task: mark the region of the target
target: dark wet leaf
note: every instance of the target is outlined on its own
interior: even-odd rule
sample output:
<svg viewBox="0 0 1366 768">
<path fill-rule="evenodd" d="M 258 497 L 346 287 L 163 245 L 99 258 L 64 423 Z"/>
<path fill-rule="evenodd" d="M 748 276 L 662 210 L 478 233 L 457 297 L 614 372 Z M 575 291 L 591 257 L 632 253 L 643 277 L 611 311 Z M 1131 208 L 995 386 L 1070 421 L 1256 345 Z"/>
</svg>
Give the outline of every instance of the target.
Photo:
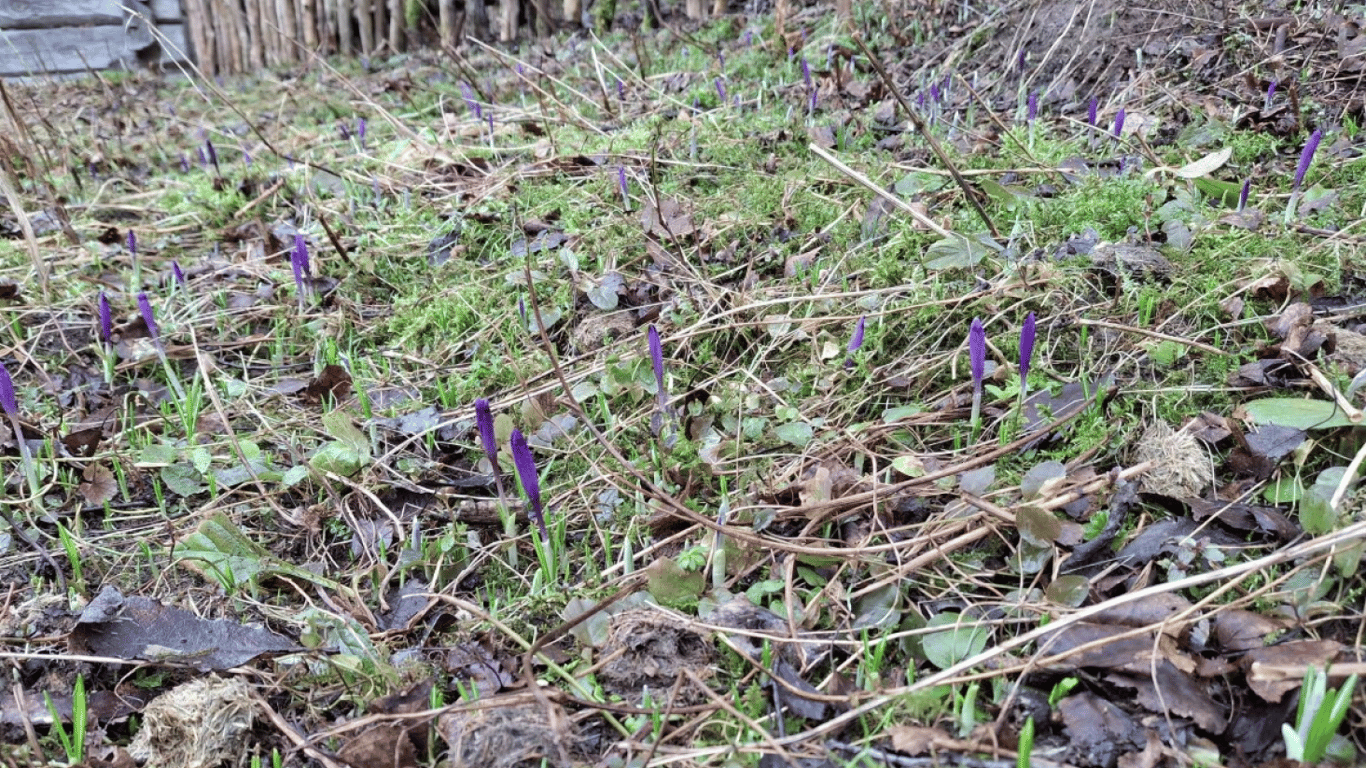
<svg viewBox="0 0 1366 768">
<path fill-rule="evenodd" d="M 1330 640 L 1305 640 L 1288 642 L 1273 646 L 1252 649 L 1244 658 L 1248 682 L 1253 691 L 1267 702 L 1278 702 L 1287 693 L 1299 687 L 1303 681 L 1305 667 L 1312 665 L 1321 668 L 1335 659 L 1343 647 L 1340 643 Z"/>
<path fill-rule="evenodd" d="M 1222 649 L 1236 652 L 1247 651 L 1264 647 L 1272 634 L 1288 626 L 1284 620 L 1269 617 L 1254 612 L 1238 609 L 1222 608 L 1216 612 L 1214 619 L 1214 630 L 1216 639 Z"/>
<path fill-rule="evenodd" d="M 98 507 L 115 498 L 118 492 L 118 483 L 111 470 L 101 464 L 90 464 L 82 471 L 82 481 L 79 486 L 79 491 L 83 500 L 86 505 Z"/>
<path fill-rule="evenodd" d="M 140 659 L 155 663 L 187 664 L 201 670 L 223 670 L 243 665 L 266 653 L 298 651 L 302 648 L 296 643 L 261 626 L 248 626 L 225 620 L 202 619 L 187 611 L 138 596 L 125 597 L 114 587 L 106 586 L 97 599 L 100 605 L 81 614 L 71 638 L 72 644 L 88 653 L 131 660 Z"/>
<path fill-rule="evenodd" d="M 1137 702 L 1151 712 L 1163 714 L 1169 712 L 1192 719 L 1205 731 L 1215 734 L 1223 733 L 1227 720 L 1227 714 L 1224 708 L 1213 700 L 1202 685 L 1192 677 L 1179 670 L 1167 659 L 1159 659 L 1151 669 L 1140 674 L 1112 674 L 1104 676 L 1106 680 L 1123 687 L 1137 689 Z"/>
<path fill-rule="evenodd" d="M 1198 498 L 1183 498 L 1182 501 L 1189 505 L 1193 519 L 1203 520 L 1216 514 L 1219 522 L 1234 529 L 1244 531 L 1258 531 L 1270 534 L 1283 541 L 1292 539 L 1299 535 L 1300 528 L 1276 508 L 1232 502 L 1214 502 Z"/>
<path fill-rule="evenodd" d="M 1070 743 L 1068 762 L 1083 765 L 1115 765 L 1120 755 L 1142 746 L 1142 732 L 1128 714 L 1115 705 L 1091 693 L 1081 693 L 1064 698 L 1059 704 L 1058 709 Z"/>
<path fill-rule="evenodd" d="M 1082 576 L 1072 575 L 1066 575 L 1054 579 L 1045 590 L 1045 596 L 1051 601 L 1057 604 L 1073 608 L 1081 606 L 1085 601 L 1089 593 L 1090 583 L 1088 579 Z"/>
<path fill-rule="evenodd" d="M 352 387 L 352 377 L 342 366 L 330 364 L 325 366 L 316 378 L 303 390 L 303 400 L 306 404 L 315 405 L 322 403 L 325 398 L 331 398 L 335 402 L 343 401 L 350 395 Z"/>
<path fill-rule="evenodd" d="M 1272 423 L 1263 426 L 1259 429 L 1246 435 L 1246 445 L 1254 455 L 1263 456 L 1273 461 L 1278 460 L 1295 450 L 1307 437 L 1304 430 Z"/>
</svg>

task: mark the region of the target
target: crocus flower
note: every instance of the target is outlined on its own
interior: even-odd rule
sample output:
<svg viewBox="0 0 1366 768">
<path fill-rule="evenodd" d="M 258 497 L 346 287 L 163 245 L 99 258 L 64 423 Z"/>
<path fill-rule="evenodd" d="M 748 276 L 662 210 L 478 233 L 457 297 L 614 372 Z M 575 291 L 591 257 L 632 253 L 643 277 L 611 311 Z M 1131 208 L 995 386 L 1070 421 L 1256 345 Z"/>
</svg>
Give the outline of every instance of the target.
<svg viewBox="0 0 1366 768">
<path fill-rule="evenodd" d="M 304 277 L 311 277 L 311 270 L 308 251 L 304 236 L 296 233 L 294 240 L 294 246 L 292 256 L 292 261 L 297 263 L 297 271 L 301 272 Z"/>
<path fill-rule="evenodd" d="M 802 61 L 802 72 L 805 85 L 809 88 L 813 86 L 809 63 L 807 59 L 803 56 Z"/>
<path fill-rule="evenodd" d="M 367 120 L 363 117 L 359 117 L 357 120 L 357 135 L 361 144 L 364 145 L 367 131 Z"/>
<path fill-rule="evenodd" d="M 1036 119 L 1038 110 L 1038 95 L 1037 91 L 1033 91 L 1028 95 L 1027 102 L 1027 121 L 1032 122 Z"/>
<path fill-rule="evenodd" d="M 10 375 L 4 365 L 0 362 L 0 406 L 9 417 L 16 418 L 18 410 L 17 402 L 14 385 Z"/>
<path fill-rule="evenodd" d="M 495 475 L 500 475 L 500 470 L 497 455 L 498 451 L 493 421 L 489 401 L 485 398 L 477 398 L 474 403 L 476 418 L 476 424 L 482 447 Z"/>
<path fill-rule="evenodd" d="M 156 323 L 154 313 L 149 298 L 145 292 L 140 292 L 137 297 L 137 302 L 140 314 L 148 330 L 149 336 L 153 341 L 159 340 L 159 329 Z"/>
<path fill-rule="evenodd" d="M 866 316 L 860 316 L 857 322 L 847 348 L 847 358 L 843 366 L 847 369 L 853 368 L 854 364 L 854 360 L 853 356 L 861 347 L 864 341 L 865 331 Z"/>
<path fill-rule="evenodd" d="M 1277 80 L 1271 80 L 1268 87 L 1265 102 L 1265 108 L 1269 110 L 1272 106 L 1273 100 L 1277 87 Z"/>
<path fill-rule="evenodd" d="M 461 90 L 465 101 L 467 105 L 474 114 L 477 119 L 482 119 L 482 108 L 475 98 L 474 90 L 466 83 L 461 83 Z"/>
<path fill-rule="evenodd" d="M 1315 153 L 1322 137 L 1321 129 L 1316 129 L 1310 136 L 1303 149 L 1297 167 L 1292 188 L 1296 190 L 1300 189 L 1307 171 L 1312 162 Z"/>
<path fill-rule="evenodd" d="M 1097 121 L 1098 99 L 1094 95 L 1090 100 L 1088 110 L 1088 125 L 1094 129 L 1097 125 Z"/>
<path fill-rule="evenodd" d="M 1025 387 L 1034 349 L 1036 334 L 1036 314 L 1031 311 L 1026 317 L 1021 331 L 1019 343 L 1019 370 L 1022 392 Z"/>
<path fill-rule="evenodd" d="M 971 324 L 968 340 L 971 371 L 974 388 L 980 392 L 985 372 L 986 346 L 986 339 L 984 327 L 979 318 L 974 318 Z"/>
<path fill-rule="evenodd" d="M 337 125 L 340 136 L 343 141 L 346 141 L 350 139 L 351 133 L 347 124 L 343 121 L 339 120 Z"/>
<path fill-rule="evenodd" d="M 1250 177 L 1242 185 L 1239 197 L 1237 210 L 1240 212 L 1244 210 L 1250 193 Z"/>
<path fill-rule="evenodd" d="M 624 83 L 619 76 L 616 79 L 616 87 L 619 99 L 624 101 L 626 97 Z"/>
<path fill-rule="evenodd" d="M 186 282 L 186 278 L 180 265 L 177 260 L 173 260 L 172 263 L 173 278 L 176 285 L 184 286 Z"/>
<path fill-rule="evenodd" d="M 100 338 L 102 342 L 106 343 L 110 342 L 112 335 L 112 316 L 111 307 L 105 292 L 102 289 L 99 294 L 97 303 Z"/>
<path fill-rule="evenodd" d="M 1018 52 L 1017 56 L 1016 65 L 1017 72 L 1023 72 L 1026 66 L 1027 51 L 1022 47 Z"/>
<path fill-rule="evenodd" d="M 530 513 L 539 527 L 543 542 L 549 540 L 549 534 L 544 518 L 540 494 L 539 483 L 534 458 L 523 434 L 515 428 L 511 433 L 509 440 L 516 470 L 531 507 Z"/>
<path fill-rule="evenodd" d="M 1125 110 L 1121 106 L 1116 115 L 1114 125 L 1114 135 L 1116 139 L 1121 137 L 1126 114 Z"/>
<path fill-rule="evenodd" d="M 717 77 L 715 80 L 715 86 L 720 100 L 723 104 L 726 100 L 726 90 L 722 77 Z"/>
<path fill-rule="evenodd" d="M 810 112 L 814 114 L 817 108 L 818 104 L 818 92 L 815 88 L 811 91 L 810 102 Z"/>
<path fill-rule="evenodd" d="M 664 381 L 664 371 L 661 341 L 656 326 L 652 324 L 647 329 L 648 347 L 657 386 L 657 397 L 662 407 L 667 400 L 667 394 Z"/>
<path fill-rule="evenodd" d="M 214 167 L 216 172 L 219 170 L 218 158 L 213 144 L 211 140 L 206 138 L 205 143 L 205 150 L 209 161 Z"/>
<path fill-rule="evenodd" d="M 126 242 L 128 251 L 133 258 L 136 258 L 137 254 L 137 239 L 134 230 L 130 229 L 127 234 Z"/>
</svg>

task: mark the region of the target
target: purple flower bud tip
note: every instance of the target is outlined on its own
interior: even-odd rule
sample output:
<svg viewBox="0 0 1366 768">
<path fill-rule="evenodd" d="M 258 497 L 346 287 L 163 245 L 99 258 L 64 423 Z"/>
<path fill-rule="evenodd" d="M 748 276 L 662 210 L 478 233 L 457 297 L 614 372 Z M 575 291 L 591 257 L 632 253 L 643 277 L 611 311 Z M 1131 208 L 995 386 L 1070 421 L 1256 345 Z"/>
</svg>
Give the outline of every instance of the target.
<svg viewBox="0 0 1366 768">
<path fill-rule="evenodd" d="M 156 323 L 152 306 L 146 292 L 140 292 L 137 297 L 137 302 L 140 314 L 147 328 L 150 338 L 156 341 L 159 337 L 159 329 Z"/>
<path fill-rule="evenodd" d="M 136 257 L 137 253 L 137 239 L 134 230 L 130 229 L 127 234 L 126 242 L 128 251 L 132 256 Z"/>
<path fill-rule="evenodd" d="M 652 324 L 647 329 L 648 347 L 657 386 L 657 393 L 661 401 L 666 399 L 664 379 L 664 370 L 662 352 L 662 346 L 656 326 Z"/>
<path fill-rule="evenodd" d="M 985 331 L 980 319 L 974 318 L 970 327 L 968 341 L 972 380 L 975 388 L 980 390 L 985 372 L 986 346 L 986 338 Z"/>
<path fill-rule="evenodd" d="M 853 354 L 860 349 L 864 341 L 866 316 L 860 316 L 856 324 L 854 331 L 847 348 L 847 356 L 844 366 L 847 370 L 853 368 L 854 364 Z"/>
<path fill-rule="evenodd" d="M 719 98 L 723 103 L 726 99 L 726 90 L 722 77 L 717 77 L 715 80 L 715 85 Z"/>
<path fill-rule="evenodd" d="M 1027 100 L 1027 121 L 1032 122 L 1036 119 L 1038 111 L 1038 93 L 1036 91 L 1030 93 Z"/>
<path fill-rule="evenodd" d="M 812 78 L 809 63 L 807 59 L 803 56 L 802 61 L 802 71 L 805 84 L 808 88 L 812 87 Z"/>
<path fill-rule="evenodd" d="M 357 123 L 357 134 L 359 139 L 362 143 L 365 141 L 367 129 L 367 120 L 363 117 L 359 117 Z"/>
<path fill-rule="evenodd" d="M 531 506 L 531 514 L 540 529 L 543 540 L 549 540 L 549 535 L 545 522 L 542 508 L 539 485 L 534 458 L 523 434 L 514 428 L 509 439 L 510 446 L 518 476 Z"/>
<path fill-rule="evenodd" d="M 300 234 L 296 234 L 294 240 L 293 258 L 292 259 L 295 270 L 299 275 L 296 279 L 303 277 L 311 277 L 311 270 L 307 245 L 304 236 Z"/>
<path fill-rule="evenodd" d="M 1246 179 L 1243 184 L 1240 192 L 1237 210 L 1241 212 L 1245 209 L 1250 192 L 1250 179 Z"/>
<path fill-rule="evenodd" d="M 205 146 L 208 158 L 212 164 L 216 167 L 218 166 L 218 161 L 215 148 L 211 140 L 206 139 Z"/>
<path fill-rule="evenodd" d="M 172 265 L 174 283 L 180 286 L 184 286 L 186 282 L 186 277 L 178 261 L 173 260 Z"/>
<path fill-rule="evenodd" d="M 1093 96 L 1090 100 L 1088 110 L 1088 123 L 1093 129 L 1097 124 L 1097 119 L 1098 99 Z"/>
<path fill-rule="evenodd" d="M 99 294 L 97 305 L 100 336 L 102 342 L 107 343 L 111 340 L 112 334 L 112 316 L 111 307 L 106 294 L 103 290 Z"/>
<path fill-rule="evenodd" d="M 1124 109 L 1120 108 L 1116 115 L 1114 126 L 1114 136 L 1117 138 L 1121 137 L 1124 125 L 1126 114 Z"/>
<path fill-rule="evenodd" d="M 1293 189 L 1298 190 L 1301 186 L 1305 176 L 1311 164 L 1322 137 L 1321 129 L 1316 129 L 1310 136 L 1303 148 L 1294 178 Z"/>
<path fill-rule="evenodd" d="M 1036 316 L 1034 312 L 1030 312 L 1025 319 L 1020 336 L 1019 347 L 1019 370 L 1022 383 L 1026 381 L 1030 367 L 1036 336 Z"/>
<path fill-rule="evenodd" d="M 496 475 L 500 473 L 497 457 L 497 446 L 493 420 L 488 400 L 484 398 L 478 398 L 474 403 L 476 418 L 476 424 L 482 447 Z"/>
<path fill-rule="evenodd" d="M 18 408 L 14 385 L 8 371 L 2 363 L 0 363 L 0 406 L 9 417 L 17 417 Z"/>
</svg>

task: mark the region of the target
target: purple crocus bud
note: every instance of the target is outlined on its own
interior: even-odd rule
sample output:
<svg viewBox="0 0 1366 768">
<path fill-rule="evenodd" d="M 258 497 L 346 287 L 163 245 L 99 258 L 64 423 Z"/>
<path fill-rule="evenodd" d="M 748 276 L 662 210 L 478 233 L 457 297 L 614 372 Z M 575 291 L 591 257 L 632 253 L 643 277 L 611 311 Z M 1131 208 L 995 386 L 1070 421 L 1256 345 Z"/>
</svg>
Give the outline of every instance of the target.
<svg viewBox="0 0 1366 768">
<path fill-rule="evenodd" d="M 1311 164 L 1315 153 L 1322 137 L 1321 129 L 1316 129 L 1310 136 L 1303 149 L 1297 167 L 1292 188 L 1298 190 L 1302 185 L 1305 175 Z"/>
<path fill-rule="evenodd" d="M 1035 313 L 1031 311 L 1027 316 L 1021 331 L 1019 343 L 1019 370 L 1022 386 L 1027 380 L 1027 376 L 1031 363 L 1036 334 L 1036 318 Z"/>
<path fill-rule="evenodd" d="M 140 314 L 148 330 L 149 336 L 153 341 L 159 340 L 159 329 L 156 323 L 152 306 L 146 292 L 140 292 L 137 297 L 137 302 Z"/>
<path fill-rule="evenodd" d="M 629 197 L 627 177 L 625 171 L 624 166 L 619 166 L 617 176 L 619 191 L 623 201 L 624 206 L 629 206 Z"/>
<path fill-rule="evenodd" d="M 726 90 L 722 77 L 717 77 L 715 80 L 715 86 L 722 104 L 726 101 Z"/>
<path fill-rule="evenodd" d="M 214 167 L 216 171 L 219 168 L 217 154 L 211 140 L 206 138 L 205 143 L 205 151 L 210 162 Z"/>
<path fill-rule="evenodd" d="M 97 304 L 100 338 L 102 342 L 106 343 L 110 342 L 112 335 L 112 316 L 111 307 L 105 292 L 102 289 L 99 294 Z"/>
<path fill-rule="evenodd" d="M 477 119 L 482 119 L 482 109 L 475 97 L 473 89 L 466 83 L 461 83 L 461 90 L 468 107 L 474 114 Z"/>
<path fill-rule="evenodd" d="M 746 47 L 752 46 L 753 42 L 753 30 L 747 30 L 743 38 L 743 41 Z"/>
<path fill-rule="evenodd" d="M 1240 192 L 1237 210 L 1240 212 L 1244 210 L 1250 193 L 1250 179 L 1246 179 L 1243 184 Z"/>
<path fill-rule="evenodd" d="M 860 349 L 864 341 L 865 332 L 866 316 L 860 316 L 856 324 L 855 328 L 848 345 L 847 352 L 848 355 L 844 365 L 845 369 L 851 369 L 854 365 L 853 355 Z"/>
<path fill-rule="evenodd" d="M 208 163 L 208 158 L 203 147 L 202 146 L 197 148 L 200 161 L 202 166 L 207 167 Z"/>
<path fill-rule="evenodd" d="M 485 398 L 477 398 L 474 404 L 476 419 L 476 424 L 482 447 L 495 475 L 501 474 L 497 457 L 498 449 L 489 401 Z"/>
<path fill-rule="evenodd" d="M 1016 62 L 1016 66 L 1017 72 L 1024 72 L 1026 65 L 1027 51 L 1022 47 L 1018 52 Z"/>
<path fill-rule="evenodd" d="M 301 257 L 298 246 L 302 241 L 302 236 L 296 234 L 296 248 L 292 251 L 290 260 L 293 275 L 296 285 L 296 290 L 302 302 L 306 290 L 304 257 Z"/>
<path fill-rule="evenodd" d="M 182 173 L 188 173 L 190 169 L 190 165 L 188 157 L 183 151 L 180 156 L 180 165 Z"/>
<path fill-rule="evenodd" d="M 809 109 L 812 114 L 816 111 L 818 104 L 818 90 L 812 88 Z"/>
<path fill-rule="evenodd" d="M 971 324 L 968 340 L 971 373 L 975 392 L 980 392 L 985 374 L 986 346 L 986 338 L 985 331 L 980 319 L 974 318 Z"/>
<path fill-rule="evenodd" d="M 549 541 L 549 534 L 544 518 L 541 501 L 539 483 L 534 458 L 523 434 L 515 428 L 511 433 L 509 441 L 516 470 L 531 507 L 530 513 L 539 527 L 543 541 Z"/>
<path fill-rule="evenodd" d="M 719 50 L 717 53 L 719 66 L 720 70 L 724 72 L 726 64 L 724 52 L 725 51 Z"/>
<path fill-rule="evenodd" d="M 616 89 L 618 94 L 619 100 L 625 100 L 626 96 L 625 92 L 624 83 L 619 76 L 616 79 Z"/>
<path fill-rule="evenodd" d="M 661 404 L 667 401 L 667 394 L 664 381 L 664 371 L 661 341 L 656 326 L 652 324 L 647 329 L 648 347 L 657 386 L 657 396 Z"/>
<path fill-rule="evenodd" d="M 294 243 L 291 262 L 295 267 L 296 271 L 304 277 L 311 277 L 311 270 L 308 250 L 305 237 L 301 234 L 295 234 Z"/>
<path fill-rule="evenodd" d="M 489 132 L 491 142 L 494 131 L 494 117 L 493 112 L 491 109 L 485 116 Z"/>
<path fill-rule="evenodd" d="M 0 406 L 9 417 L 16 418 L 18 409 L 14 385 L 9 373 L 3 364 L 4 363 L 0 363 Z"/>
<path fill-rule="evenodd" d="M 173 278 L 175 285 L 184 286 L 186 282 L 186 277 L 182 269 L 177 260 L 173 260 L 172 264 Z"/>
<path fill-rule="evenodd" d="M 1032 91 L 1027 98 L 1027 121 L 1032 122 L 1036 119 L 1038 111 L 1038 95 L 1037 91 Z"/>
<path fill-rule="evenodd" d="M 1114 135 L 1116 139 L 1121 137 L 1126 114 L 1125 110 L 1121 106 L 1116 115 L 1114 125 Z"/>
<path fill-rule="evenodd" d="M 803 57 L 801 62 L 802 66 L 802 72 L 805 85 L 809 88 L 813 86 L 809 63 L 807 59 Z"/>
<path fill-rule="evenodd" d="M 343 141 L 349 140 L 351 136 L 350 130 L 347 124 L 343 121 L 339 120 L 337 124 L 340 136 Z"/>
<path fill-rule="evenodd" d="M 1094 129 L 1097 125 L 1097 120 L 1098 98 L 1094 96 L 1090 100 L 1088 110 L 1088 125 Z"/>
<path fill-rule="evenodd" d="M 126 241 L 126 245 L 131 257 L 136 258 L 137 254 L 137 239 L 134 230 L 130 229 L 127 234 Z"/>
<path fill-rule="evenodd" d="M 1265 108 L 1269 110 L 1272 106 L 1273 100 L 1277 87 L 1277 80 L 1271 80 L 1267 90 L 1265 102 Z"/>
<path fill-rule="evenodd" d="M 367 128 L 367 120 L 363 117 L 359 117 L 357 120 L 357 128 L 356 130 L 358 138 L 362 145 L 364 144 L 366 138 Z"/>
<path fill-rule="evenodd" d="M 518 304 L 518 310 L 524 327 L 528 322 L 528 320 L 524 297 L 519 297 Z"/>
<path fill-rule="evenodd" d="M 929 96 L 931 102 L 940 103 L 940 91 L 937 83 L 932 83 L 929 88 Z"/>
</svg>

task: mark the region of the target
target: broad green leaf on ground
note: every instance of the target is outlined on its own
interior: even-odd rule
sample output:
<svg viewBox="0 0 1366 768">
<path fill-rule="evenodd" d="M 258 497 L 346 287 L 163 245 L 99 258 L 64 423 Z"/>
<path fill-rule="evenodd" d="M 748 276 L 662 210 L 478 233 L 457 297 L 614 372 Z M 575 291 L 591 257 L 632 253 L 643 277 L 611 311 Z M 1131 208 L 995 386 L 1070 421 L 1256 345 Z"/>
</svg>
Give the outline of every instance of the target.
<svg viewBox="0 0 1366 768">
<path fill-rule="evenodd" d="M 1246 403 L 1243 407 L 1252 421 L 1259 424 L 1275 424 L 1305 430 L 1355 426 L 1345 413 L 1331 401 L 1300 398 L 1264 398 Z"/>
<path fill-rule="evenodd" d="M 946 669 L 963 660 L 979 653 L 985 648 L 989 635 L 989 630 L 980 624 L 955 613 L 942 613 L 930 618 L 927 627 L 944 627 L 939 631 L 931 632 L 923 636 L 922 645 L 927 659 L 933 664 L 941 669 Z"/>
<path fill-rule="evenodd" d="M 246 536 L 239 527 L 221 512 L 205 520 L 196 531 L 185 537 L 175 548 L 177 560 L 230 589 L 263 575 L 280 575 L 299 579 L 333 589 L 339 586 L 336 582 L 278 558 Z"/>
<path fill-rule="evenodd" d="M 355 474 L 370 461 L 370 442 L 364 433 L 356 427 L 347 414 L 339 409 L 324 415 L 322 419 L 325 430 L 334 440 L 323 445 L 309 460 L 310 466 L 319 471 L 328 472 L 347 477 Z"/>
<path fill-rule="evenodd" d="M 999 247 L 985 235 L 973 236 L 953 235 L 932 243 L 925 252 L 925 268 L 939 270 L 955 268 L 969 268 L 977 265 L 984 258 L 992 253 L 999 251 Z"/>
<path fill-rule="evenodd" d="M 805 422 L 792 422 L 775 427 L 774 432 L 779 439 L 787 443 L 800 448 L 805 447 L 811 440 L 813 436 L 813 428 Z"/>
</svg>

